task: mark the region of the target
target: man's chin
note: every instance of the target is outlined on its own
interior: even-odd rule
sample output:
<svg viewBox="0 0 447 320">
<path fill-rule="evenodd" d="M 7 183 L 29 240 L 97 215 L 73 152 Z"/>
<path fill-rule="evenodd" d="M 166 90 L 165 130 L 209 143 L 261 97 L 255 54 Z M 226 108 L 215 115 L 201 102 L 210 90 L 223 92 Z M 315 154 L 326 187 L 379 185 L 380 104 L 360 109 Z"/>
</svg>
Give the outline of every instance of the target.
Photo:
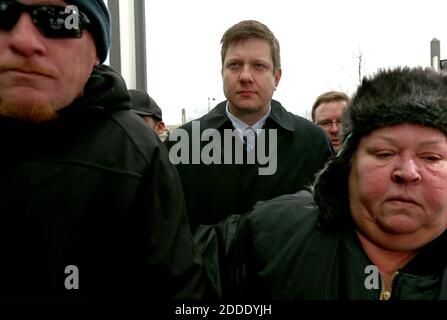
<svg viewBox="0 0 447 320">
<path fill-rule="evenodd" d="M 341 150 L 342 146 L 343 145 L 339 145 L 337 146 L 333 146 L 334 151 L 337 153 Z"/>
<path fill-rule="evenodd" d="M 54 107 L 50 103 L 42 102 L 20 103 L 18 102 L 16 103 L 3 100 L 0 99 L 0 117 L 13 118 L 23 122 L 34 123 L 41 123 L 53 120 L 58 117 L 58 113 L 56 112 Z"/>
<path fill-rule="evenodd" d="M 249 115 L 252 114 L 266 113 L 268 111 L 268 107 L 261 106 L 258 104 L 252 103 L 247 101 L 243 101 L 236 106 L 233 106 L 233 110 L 234 108 L 238 113 L 243 114 Z"/>
</svg>

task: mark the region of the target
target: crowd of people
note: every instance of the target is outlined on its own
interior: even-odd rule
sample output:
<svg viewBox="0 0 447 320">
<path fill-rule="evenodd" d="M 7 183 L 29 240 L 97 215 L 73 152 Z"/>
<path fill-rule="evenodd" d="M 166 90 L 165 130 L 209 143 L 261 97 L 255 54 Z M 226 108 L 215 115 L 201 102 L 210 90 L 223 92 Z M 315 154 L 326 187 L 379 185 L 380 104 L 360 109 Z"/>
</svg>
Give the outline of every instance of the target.
<svg viewBox="0 0 447 320">
<path fill-rule="evenodd" d="M 173 130 L 163 143 L 158 136 L 165 130 L 161 109 L 147 91 L 128 89 L 122 76 L 105 62 L 110 46 L 110 16 L 103 0 L 0 0 L 0 125 L 2 153 L 0 171 L 0 297 L 53 297 L 144 296 L 155 300 L 274 299 L 290 300 L 351 299 L 447 299 L 447 260 L 443 254 L 447 223 L 447 74 L 430 69 L 403 67 L 380 70 L 363 80 L 352 97 L 334 90 L 320 94 L 311 108 L 312 122 L 290 112 L 273 97 L 282 76 L 280 45 L 272 30 L 257 20 L 244 20 L 230 27 L 222 34 L 221 51 L 223 90 L 226 98 L 202 117 Z M 80 25 L 68 28 L 65 22 L 74 16 Z M 272 165 L 269 172 L 262 171 L 267 154 Z M 68 5 L 75 5 L 79 11 L 66 11 Z M 185 160 L 172 164 L 173 155 Z"/>
</svg>

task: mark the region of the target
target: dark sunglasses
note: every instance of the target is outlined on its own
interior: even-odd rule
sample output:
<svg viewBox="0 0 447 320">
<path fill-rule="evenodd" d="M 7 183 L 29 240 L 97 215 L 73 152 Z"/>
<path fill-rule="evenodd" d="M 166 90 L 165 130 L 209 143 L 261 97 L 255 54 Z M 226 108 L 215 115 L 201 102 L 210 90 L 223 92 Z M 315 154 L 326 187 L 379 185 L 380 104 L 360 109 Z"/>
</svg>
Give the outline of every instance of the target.
<svg viewBox="0 0 447 320">
<path fill-rule="evenodd" d="M 53 5 L 26 5 L 15 1 L 7 0 L 0 0 L 0 30 L 10 31 L 14 27 L 24 12 L 28 13 L 31 17 L 34 25 L 40 30 L 45 37 L 52 38 L 80 38 L 82 35 L 82 30 L 91 23 L 87 16 L 81 12 L 77 13 L 73 11 L 68 13 L 65 11 L 65 7 Z M 66 21 L 73 21 L 74 14 L 77 18 L 78 26 L 66 26 Z"/>
</svg>

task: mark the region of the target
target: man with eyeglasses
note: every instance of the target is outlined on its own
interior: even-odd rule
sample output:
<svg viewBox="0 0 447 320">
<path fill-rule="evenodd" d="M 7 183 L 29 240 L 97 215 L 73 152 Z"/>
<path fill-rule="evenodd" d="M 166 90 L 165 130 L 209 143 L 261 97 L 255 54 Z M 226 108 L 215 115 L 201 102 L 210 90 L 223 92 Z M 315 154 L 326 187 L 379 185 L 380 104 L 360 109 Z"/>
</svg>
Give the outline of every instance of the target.
<svg viewBox="0 0 447 320">
<path fill-rule="evenodd" d="M 203 278 L 200 256 L 189 231 L 181 186 L 175 169 L 169 161 L 167 152 L 153 131 L 132 112 L 130 98 L 123 78 L 110 67 L 103 65 L 110 46 L 110 20 L 108 11 L 102 0 L 67 1 L 51 0 L 0 1 L 0 143 L 1 147 L 0 170 L 0 297 L 52 297 L 141 296 L 159 299 L 196 299 L 202 296 Z"/>
<path fill-rule="evenodd" d="M 312 107 L 312 120 L 318 125 L 323 128 L 330 140 L 334 151 L 337 152 L 341 149 L 342 145 L 341 137 L 342 129 L 342 125 L 341 121 L 342 115 L 349 102 L 349 98 L 345 93 L 336 91 L 329 91 L 318 96 Z"/>
</svg>

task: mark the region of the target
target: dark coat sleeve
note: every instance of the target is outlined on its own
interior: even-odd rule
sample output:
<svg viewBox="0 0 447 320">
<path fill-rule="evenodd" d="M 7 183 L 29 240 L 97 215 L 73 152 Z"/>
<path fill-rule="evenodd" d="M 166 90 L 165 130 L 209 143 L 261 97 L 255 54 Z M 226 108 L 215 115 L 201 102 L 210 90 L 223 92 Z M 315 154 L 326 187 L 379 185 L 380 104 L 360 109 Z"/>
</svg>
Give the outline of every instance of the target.
<svg viewBox="0 0 447 320">
<path fill-rule="evenodd" d="M 249 213 L 242 215 L 231 215 L 226 218 L 217 224 L 211 225 L 200 225 L 195 232 L 194 237 L 199 246 L 200 251 L 203 256 L 208 282 L 204 298 L 210 300 L 228 298 L 230 293 L 234 291 L 234 287 L 238 287 L 240 284 L 238 280 L 234 278 L 234 273 L 242 273 L 238 270 L 244 270 L 244 265 L 236 263 L 239 247 L 245 234 L 244 231 L 245 221 Z"/>
<path fill-rule="evenodd" d="M 216 297 L 228 300 L 242 300 L 248 298 L 265 296 L 263 292 L 257 292 L 260 287 L 256 284 L 258 264 L 268 263 L 271 269 L 283 269 L 282 264 L 284 260 L 271 258 L 279 253 L 294 256 L 285 249 L 296 238 L 294 227 L 302 224 L 302 218 L 307 210 L 302 209 L 311 205 L 311 194 L 305 190 L 293 194 L 285 195 L 266 201 L 258 202 L 252 210 L 242 215 L 231 215 L 215 225 L 200 225 L 194 235 L 204 259 L 204 263 L 212 291 L 207 291 L 207 297 Z M 282 272 L 283 277 L 287 279 L 288 273 Z M 302 242 L 298 241 L 297 245 Z"/>
</svg>

